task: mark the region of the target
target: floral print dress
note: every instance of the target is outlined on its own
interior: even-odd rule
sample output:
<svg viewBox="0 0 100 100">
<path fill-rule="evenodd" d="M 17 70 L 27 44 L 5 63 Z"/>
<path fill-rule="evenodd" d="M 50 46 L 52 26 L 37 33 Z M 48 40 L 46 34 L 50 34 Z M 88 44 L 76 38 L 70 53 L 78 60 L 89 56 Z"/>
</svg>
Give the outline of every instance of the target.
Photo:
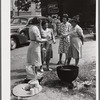
<svg viewBox="0 0 100 100">
<path fill-rule="evenodd" d="M 68 49 L 70 45 L 70 37 L 68 36 L 64 37 L 61 37 L 60 39 L 58 53 L 60 54 L 69 52 L 68 51 Z M 63 36 L 63 34 L 67 34 L 68 33 L 71 26 L 72 25 L 68 22 L 65 23 L 67 24 L 61 23 L 60 28 L 60 32 Z"/>
</svg>

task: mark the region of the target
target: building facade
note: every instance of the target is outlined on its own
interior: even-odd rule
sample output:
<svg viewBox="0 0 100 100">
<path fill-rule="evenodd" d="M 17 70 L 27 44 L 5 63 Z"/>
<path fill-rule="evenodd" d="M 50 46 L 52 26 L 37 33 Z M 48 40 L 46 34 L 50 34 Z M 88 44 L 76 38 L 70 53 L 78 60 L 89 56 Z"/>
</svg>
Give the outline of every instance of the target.
<svg viewBox="0 0 100 100">
<path fill-rule="evenodd" d="M 31 6 L 28 11 L 24 11 L 20 10 L 19 13 L 19 15 L 41 15 L 41 9 L 37 8 L 37 6 L 40 6 L 34 2 L 31 2 Z M 15 5 L 15 1 L 17 0 L 11 0 L 11 5 L 10 3 L 11 7 L 10 5 L 11 16 L 17 16 L 18 15 L 17 12 L 17 7 Z"/>
<path fill-rule="evenodd" d="M 74 17 L 72 16 L 79 15 L 80 17 L 80 22 L 81 26 L 85 27 L 85 25 L 94 24 L 95 24 L 96 12 L 96 0 L 41 0 L 42 15 L 44 16 L 48 15 L 57 14 L 61 17 L 62 17 L 63 13 L 67 13 L 69 16 L 70 17 Z"/>
</svg>

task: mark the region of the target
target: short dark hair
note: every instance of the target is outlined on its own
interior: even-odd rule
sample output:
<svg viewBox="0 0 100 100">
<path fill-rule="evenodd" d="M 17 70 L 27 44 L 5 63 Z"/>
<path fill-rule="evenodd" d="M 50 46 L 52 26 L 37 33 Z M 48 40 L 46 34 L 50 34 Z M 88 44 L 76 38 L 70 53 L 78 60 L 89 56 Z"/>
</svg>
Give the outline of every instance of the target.
<svg viewBox="0 0 100 100">
<path fill-rule="evenodd" d="M 47 23 L 49 22 L 47 20 L 43 20 L 45 21 L 42 21 L 41 25 L 43 26 Z"/>
<path fill-rule="evenodd" d="M 40 22 L 39 18 L 35 17 L 32 19 L 32 24 L 35 25 L 39 24 Z"/>
<path fill-rule="evenodd" d="M 56 18 L 56 16 L 52 16 L 52 18 Z"/>
<path fill-rule="evenodd" d="M 63 18 L 66 18 L 68 22 L 68 14 L 64 13 L 66 14 L 63 14 Z"/>
</svg>

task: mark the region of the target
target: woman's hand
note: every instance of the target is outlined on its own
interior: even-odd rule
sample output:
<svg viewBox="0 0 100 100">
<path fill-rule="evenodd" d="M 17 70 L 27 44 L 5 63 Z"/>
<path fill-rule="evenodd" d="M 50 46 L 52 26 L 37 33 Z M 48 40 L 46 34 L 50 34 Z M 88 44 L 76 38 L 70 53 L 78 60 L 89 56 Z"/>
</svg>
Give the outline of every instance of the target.
<svg viewBox="0 0 100 100">
<path fill-rule="evenodd" d="M 81 35 L 80 38 L 81 42 L 82 40 L 82 46 L 84 43 L 84 39 Z"/>
<path fill-rule="evenodd" d="M 56 42 L 54 39 L 53 41 L 54 45 Z"/>
<path fill-rule="evenodd" d="M 65 33 L 67 34 L 63 34 L 62 37 L 63 38 L 69 36 L 71 34 Z"/>
<path fill-rule="evenodd" d="M 49 42 L 51 39 L 48 35 L 46 38 Z"/>
</svg>

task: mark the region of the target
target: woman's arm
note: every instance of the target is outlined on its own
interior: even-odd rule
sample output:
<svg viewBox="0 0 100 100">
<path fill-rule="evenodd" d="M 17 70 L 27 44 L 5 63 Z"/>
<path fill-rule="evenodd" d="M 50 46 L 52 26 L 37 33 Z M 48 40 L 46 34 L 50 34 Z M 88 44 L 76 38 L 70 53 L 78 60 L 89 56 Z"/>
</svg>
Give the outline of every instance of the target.
<svg viewBox="0 0 100 100">
<path fill-rule="evenodd" d="M 39 28 L 40 26 L 40 33 L 42 38 L 46 38 L 45 34 L 43 34 L 43 29 L 41 23 L 40 24 Z"/>
<path fill-rule="evenodd" d="M 81 40 L 83 45 L 84 43 L 84 37 L 83 30 L 79 27 L 77 30 L 78 36 Z"/>
<path fill-rule="evenodd" d="M 42 43 L 48 41 L 47 39 L 40 38 L 38 35 L 36 38 L 36 41 Z"/>
<path fill-rule="evenodd" d="M 65 33 L 67 34 L 63 34 L 60 36 L 65 37 L 71 35 L 75 35 L 75 30 L 71 31 Z"/>
<path fill-rule="evenodd" d="M 37 27 L 33 28 L 35 27 L 32 28 L 35 38 L 35 41 L 38 42 L 42 43 L 48 41 L 48 39 L 45 39 L 41 38 L 41 34 L 39 29 Z"/>
</svg>

